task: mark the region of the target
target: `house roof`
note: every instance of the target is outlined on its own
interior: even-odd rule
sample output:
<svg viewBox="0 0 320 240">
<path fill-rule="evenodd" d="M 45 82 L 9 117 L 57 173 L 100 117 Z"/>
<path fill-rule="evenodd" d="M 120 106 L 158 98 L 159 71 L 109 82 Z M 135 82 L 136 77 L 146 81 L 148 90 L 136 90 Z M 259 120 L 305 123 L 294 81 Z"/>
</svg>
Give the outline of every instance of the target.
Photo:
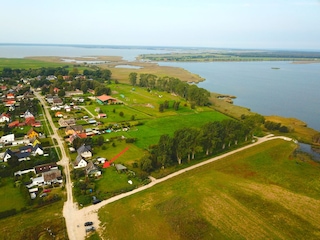
<svg viewBox="0 0 320 240">
<path fill-rule="evenodd" d="M 61 170 L 57 169 L 53 169 L 43 173 L 43 177 L 45 182 L 51 181 L 56 179 L 60 177 L 61 177 Z"/>
<path fill-rule="evenodd" d="M 26 158 L 30 156 L 31 154 L 31 152 L 27 152 L 29 151 L 25 152 L 20 152 L 15 154 L 18 158 L 19 159 Z"/>
<path fill-rule="evenodd" d="M 92 171 L 94 171 L 98 170 L 97 165 L 96 167 L 92 161 L 89 161 L 86 167 L 85 168 L 86 173 L 88 174 Z"/>
<path fill-rule="evenodd" d="M 34 132 L 35 132 L 37 136 L 38 134 L 37 130 L 36 132 L 32 127 L 27 133 L 27 135 L 29 135 L 33 133 Z"/>
<path fill-rule="evenodd" d="M 85 144 L 81 145 L 77 150 L 77 153 L 80 154 L 85 152 L 89 152 L 87 151 L 91 152 L 91 146 L 90 145 L 86 145 Z"/>
<path fill-rule="evenodd" d="M 116 100 L 116 99 L 110 96 L 103 94 L 105 95 L 103 95 L 96 97 L 97 99 L 103 102 L 110 100 Z"/>
<path fill-rule="evenodd" d="M 21 152 L 22 151 L 29 151 L 27 150 L 31 151 L 33 148 L 33 146 L 31 145 L 25 145 L 27 146 L 22 146 L 19 148 Z"/>
<path fill-rule="evenodd" d="M 52 168 L 57 168 L 57 164 L 55 163 L 47 163 L 49 164 L 44 164 L 36 166 L 34 168 L 37 174 L 42 173 L 48 171 Z"/>
<path fill-rule="evenodd" d="M 128 168 L 124 166 L 125 165 L 119 164 L 115 164 L 115 166 L 117 170 L 118 171 L 125 170 Z"/>
<path fill-rule="evenodd" d="M 67 132 L 68 131 L 72 130 L 76 132 L 83 132 L 83 126 L 81 125 L 75 125 L 71 126 L 67 126 L 65 131 Z"/>
<path fill-rule="evenodd" d="M 83 156 L 79 155 L 76 157 L 76 159 L 74 163 L 75 166 L 79 166 L 77 165 L 82 161 L 80 160 L 86 161 L 81 157 Z"/>
<path fill-rule="evenodd" d="M 19 125 L 19 121 L 17 120 L 15 121 L 14 121 L 8 124 L 8 127 L 14 127 Z"/>
</svg>

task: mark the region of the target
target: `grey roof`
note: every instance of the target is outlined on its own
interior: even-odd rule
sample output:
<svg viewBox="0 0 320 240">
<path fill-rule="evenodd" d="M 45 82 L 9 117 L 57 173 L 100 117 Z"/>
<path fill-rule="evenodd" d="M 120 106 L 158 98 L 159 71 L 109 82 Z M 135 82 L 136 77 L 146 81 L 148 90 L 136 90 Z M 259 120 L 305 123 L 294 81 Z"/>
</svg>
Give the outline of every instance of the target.
<svg viewBox="0 0 320 240">
<path fill-rule="evenodd" d="M 77 150 L 77 152 L 80 156 L 81 153 L 88 152 L 88 151 L 91 152 L 91 146 L 90 145 L 86 145 L 85 144 L 81 145 Z"/>
<path fill-rule="evenodd" d="M 124 166 L 125 165 L 119 164 L 115 164 L 115 166 L 117 170 L 118 171 L 125 170 L 128 168 Z"/>
</svg>

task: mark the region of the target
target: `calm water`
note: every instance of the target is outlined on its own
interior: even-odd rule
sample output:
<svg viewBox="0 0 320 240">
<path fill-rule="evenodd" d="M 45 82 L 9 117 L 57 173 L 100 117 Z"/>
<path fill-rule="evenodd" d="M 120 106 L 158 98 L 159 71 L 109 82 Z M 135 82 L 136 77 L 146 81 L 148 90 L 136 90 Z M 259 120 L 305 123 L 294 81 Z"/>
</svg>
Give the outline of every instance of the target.
<svg viewBox="0 0 320 240">
<path fill-rule="evenodd" d="M 320 131 L 320 64 L 293 64 L 289 62 L 221 62 L 199 63 L 178 63 L 174 62 L 170 63 L 167 62 L 158 64 L 169 66 L 181 67 L 191 72 L 198 74 L 206 80 L 198 85 L 213 92 L 234 95 L 238 98 L 234 100 L 234 104 L 247 107 L 251 109 L 251 111 L 259 113 L 263 115 L 278 115 L 286 117 L 294 117 L 304 121 L 311 127 Z M 273 69 L 275 66 L 278 70 Z"/>
<path fill-rule="evenodd" d="M 209 90 L 209 91 L 233 95 L 237 97 L 234 102 L 234 104 L 250 108 L 254 112 L 264 115 L 278 115 L 286 117 L 294 117 L 302 120 L 308 124 L 308 126 L 320 131 L 320 64 L 292 64 L 289 62 L 222 62 L 200 63 L 187 63 L 165 62 L 158 65 L 181 67 L 191 72 L 198 74 L 206 80 L 198 85 Z M 16 58 L 20 58 L 28 56 L 57 56 L 70 57 L 105 56 L 122 56 L 125 60 L 132 61 L 140 54 L 169 52 L 167 50 L 143 48 L 103 47 L 59 46 L 12 45 L 0 44 L 0 57 Z M 281 68 L 277 70 L 271 69 L 275 67 Z"/>
<path fill-rule="evenodd" d="M 8 45 L 0 44 L 0 57 L 9 58 L 21 58 L 31 56 L 50 56 L 73 57 L 77 57 L 100 56 L 122 56 L 124 60 L 130 61 L 134 61 L 137 56 L 141 54 L 165 53 L 169 51 L 157 49 L 157 50 L 142 48 L 133 48 L 127 49 L 119 47 L 91 47 L 69 46 L 51 46 L 39 45 L 41 46 L 33 45 Z"/>
</svg>

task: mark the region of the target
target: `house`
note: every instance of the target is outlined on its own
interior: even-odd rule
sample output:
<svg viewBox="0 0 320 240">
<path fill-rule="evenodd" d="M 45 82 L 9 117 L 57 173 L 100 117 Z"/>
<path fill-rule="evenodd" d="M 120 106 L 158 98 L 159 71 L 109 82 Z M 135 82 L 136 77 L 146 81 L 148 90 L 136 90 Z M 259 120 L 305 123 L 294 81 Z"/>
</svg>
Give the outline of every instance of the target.
<svg viewBox="0 0 320 240">
<path fill-rule="evenodd" d="M 47 80 L 52 81 L 57 79 L 57 77 L 53 75 L 50 75 L 46 77 Z"/>
<path fill-rule="evenodd" d="M 60 183 L 62 183 L 61 170 L 57 169 L 50 169 L 49 171 L 45 172 L 42 173 L 42 174 L 44 181 L 45 184 Z"/>
<path fill-rule="evenodd" d="M 64 108 L 65 111 L 67 112 L 71 112 L 71 106 L 66 105 Z"/>
<path fill-rule="evenodd" d="M 30 125 L 33 127 L 41 127 L 41 122 L 37 121 L 36 121 Z"/>
<path fill-rule="evenodd" d="M 19 126 L 19 121 L 17 120 L 15 121 L 14 121 L 8 124 L 8 127 L 11 128 Z"/>
<path fill-rule="evenodd" d="M 70 125 L 75 125 L 76 123 L 75 119 L 71 118 L 72 119 L 64 119 L 60 118 L 58 122 L 61 127 L 72 126 Z"/>
<path fill-rule="evenodd" d="M 83 144 L 83 145 L 80 146 L 77 150 L 78 155 L 79 155 L 85 159 L 91 158 L 92 157 L 91 146 Z"/>
<path fill-rule="evenodd" d="M 95 164 L 91 161 L 89 161 L 89 162 L 85 168 L 86 175 L 91 176 L 92 176 L 96 177 L 101 176 L 101 172 L 96 165 L 93 165 Z"/>
<path fill-rule="evenodd" d="M 11 108 L 9 107 L 15 106 L 13 105 L 17 102 L 14 100 L 7 100 L 7 102 L 6 100 L 4 104 L 5 106 Z"/>
<path fill-rule="evenodd" d="M 32 144 L 33 147 L 35 147 L 38 143 L 40 146 L 41 142 L 38 137 L 34 137 L 30 139 L 29 139 L 31 144 Z"/>
<path fill-rule="evenodd" d="M 54 98 L 56 97 L 53 98 L 53 103 L 52 104 L 56 106 L 60 106 L 63 105 L 63 101 L 58 97 Z"/>
<path fill-rule="evenodd" d="M 104 113 L 99 113 L 98 116 L 99 119 L 104 118 L 106 118 L 108 116 Z"/>
<path fill-rule="evenodd" d="M 71 126 L 67 126 L 65 130 L 65 134 L 68 136 L 74 134 L 79 134 L 84 132 L 83 126 L 81 125 L 75 125 Z"/>
<path fill-rule="evenodd" d="M 27 133 L 28 138 L 31 139 L 39 137 L 39 135 L 37 131 L 35 131 L 32 127 Z"/>
<path fill-rule="evenodd" d="M 63 117 L 63 114 L 60 112 L 56 112 L 55 115 L 55 117 L 61 117 L 59 118 Z"/>
<path fill-rule="evenodd" d="M 15 135 L 13 134 L 7 134 L 9 135 L 2 136 L 0 139 L 0 143 L 10 143 L 14 142 L 15 138 Z"/>
<path fill-rule="evenodd" d="M 57 93 L 61 90 L 60 89 L 56 87 L 53 89 L 54 93 L 58 94 Z"/>
<path fill-rule="evenodd" d="M 68 140 L 70 143 L 74 143 L 72 142 L 77 138 L 81 138 L 82 139 L 87 138 L 87 134 L 85 133 L 81 133 L 79 134 L 74 134 L 70 135 Z"/>
<path fill-rule="evenodd" d="M 51 94 L 47 94 L 49 95 L 46 95 L 46 101 L 51 104 L 53 103 L 53 96 Z"/>
<path fill-rule="evenodd" d="M 14 156 L 15 156 L 16 152 L 14 152 L 10 149 L 7 149 L 4 154 L 3 158 L 3 162 L 7 162 L 8 160 L 9 159 Z"/>
<path fill-rule="evenodd" d="M 27 119 L 26 117 L 24 124 L 28 126 L 38 125 L 39 123 L 37 125 L 34 117 L 28 117 Z M 41 127 L 41 124 L 40 125 Z"/>
<path fill-rule="evenodd" d="M 15 154 L 17 157 L 19 162 L 24 161 L 30 160 L 31 150 L 30 152 L 26 151 L 27 152 L 19 152 Z"/>
<path fill-rule="evenodd" d="M 75 162 L 74 163 L 74 167 L 75 169 L 82 168 L 83 168 L 87 166 L 87 162 L 83 159 L 81 155 L 78 155 L 76 158 Z"/>
<path fill-rule="evenodd" d="M 27 145 L 25 146 L 21 146 L 19 149 L 20 153 L 25 153 L 26 152 L 31 153 L 33 150 L 33 146 L 31 145 Z"/>
<path fill-rule="evenodd" d="M 15 95 L 12 93 L 8 93 L 6 97 L 8 99 L 15 99 Z"/>
<path fill-rule="evenodd" d="M 0 123 L 9 122 L 10 120 L 10 115 L 5 113 L 2 113 L 0 116 Z"/>
<path fill-rule="evenodd" d="M 47 163 L 49 164 L 45 164 L 39 165 L 34 167 L 36 174 L 40 174 L 44 172 L 50 171 L 52 169 L 58 169 L 58 167 L 56 163 Z"/>
<path fill-rule="evenodd" d="M 32 155 L 34 156 L 39 155 L 43 155 L 44 153 L 43 149 L 41 145 L 37 144 L 37 145 L 33 147 L 32 151 Z"/>
<path fill-rule="evenodd" d="M 25 119 L 30 118 L 34 118 L 34 116 L 28 109 L 23 115 L 23 116 Z"/>
<path fill-rule="evenodd" d="M 96 100 L 98 103 L 103 105 L 116 103 L 118 101 L 114 98 L 113 98 L 110 96 L 103 94 L 105 95 L 103 95 L 96 97 Z"/>
</svg>

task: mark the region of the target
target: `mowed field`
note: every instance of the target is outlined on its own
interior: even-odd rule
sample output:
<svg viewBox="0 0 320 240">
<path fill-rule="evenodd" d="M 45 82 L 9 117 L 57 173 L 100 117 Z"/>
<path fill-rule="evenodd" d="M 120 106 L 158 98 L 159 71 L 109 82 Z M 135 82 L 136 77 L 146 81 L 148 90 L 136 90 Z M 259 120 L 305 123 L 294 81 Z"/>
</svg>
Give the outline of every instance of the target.
<svg viewBox="0 0 320 240">
<path fill-rule="evenodd" d="M 306 156 L 293 154 L 296 144 L 280 140 L 273 140 L 181 175 L 159 184 L 147 190 L 108 205 L 99 210 L 99 216 L 103 226 L 101 233 L 103 239 L 235 239 L 320 239 L 320 165 L 309 160 Z"/>
</svg>

